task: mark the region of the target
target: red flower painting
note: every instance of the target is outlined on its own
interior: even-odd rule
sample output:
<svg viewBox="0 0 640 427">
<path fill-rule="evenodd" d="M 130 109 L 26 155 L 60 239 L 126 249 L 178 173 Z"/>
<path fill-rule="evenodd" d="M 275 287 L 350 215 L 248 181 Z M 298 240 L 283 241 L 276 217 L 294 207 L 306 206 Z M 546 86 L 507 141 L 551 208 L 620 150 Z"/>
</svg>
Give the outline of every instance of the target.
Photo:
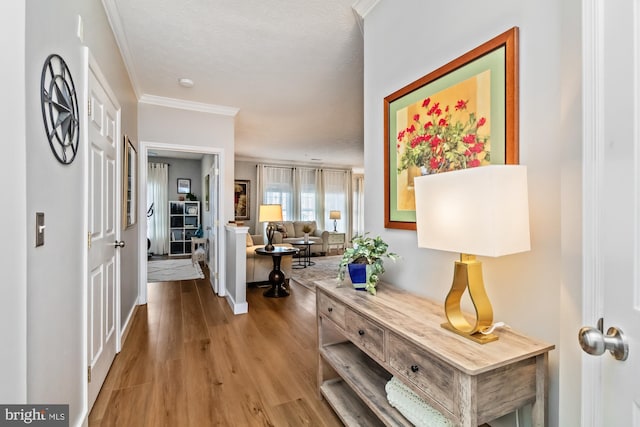
<svg viewBox="0 0 640 427">
<path fill-rule="evenodd" d="M 418 166 L 424 175 L 465 168 L 476 167 L 490 162 L 489 137 L 482 129 L 486 122 L 485 116 L 478 118 L 475 112 L 469 112 L 465 120 L 461 120 L 461 113 L 467 112 L 468 100 L 461 99 L 457 101 L 454 107 L 455 115 L 451 113 L 449 105 L 441 106 L 440 102 L 427 98 L 421 103 L 421 108 L 425 110 L 423 119 L 422 114 L 413 114 L 413 124 L 400 131 L 397 136 L 399 157 L 398 173 L 412 166 Z"/>
</svg>

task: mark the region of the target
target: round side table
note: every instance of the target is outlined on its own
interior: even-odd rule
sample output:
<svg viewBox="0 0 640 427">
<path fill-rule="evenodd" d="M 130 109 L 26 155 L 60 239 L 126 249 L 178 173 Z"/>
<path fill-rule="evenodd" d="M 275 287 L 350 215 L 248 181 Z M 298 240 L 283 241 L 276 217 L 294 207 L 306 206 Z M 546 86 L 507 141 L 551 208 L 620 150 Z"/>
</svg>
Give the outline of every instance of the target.
<svg viewBox="0 0 640 427">
<path fill-rule="evenodd" d="M 305 248 L 300 250 L 299 261 L 297 268 L 305 268 L 314 265 L 315 263 L 311 261 L 311 246 L 316 242 L 309 241 L 300 240 L 296 241 L 289 242 L 295 246 L 302 246 Z"/>
<path fill-rule="evenodd" d="M 272 251 L 268 251 L 263 248 L 259 248 L 255 250 L 256 254 L 266 256 L 271 256 L 273 261 L 273 269 L 269 275 L 269 282 L 271 287 L 262 294 L 266 297 L 277 298 L 289 296 L 289 292 L 284 288 L 285 276 L 280 268 L 282 256 L 292 256 L 300 251 L 298 249 L 290 247 L 283 247 L 277 246 Z"/>
</svg>

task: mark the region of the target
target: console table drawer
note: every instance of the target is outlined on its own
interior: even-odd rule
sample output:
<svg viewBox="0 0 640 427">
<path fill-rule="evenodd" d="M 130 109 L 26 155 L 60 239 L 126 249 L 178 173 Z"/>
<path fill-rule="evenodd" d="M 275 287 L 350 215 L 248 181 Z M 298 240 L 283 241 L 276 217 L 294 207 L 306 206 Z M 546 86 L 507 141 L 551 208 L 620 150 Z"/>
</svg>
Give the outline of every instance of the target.
<svg viewBox="0 0 640 427">
<path fill-rule="evenodd" d="M 344 329 L 345 327 L 345 305 L 334 300 L 323 293 L 317 293 L 318 303 L 318 309 L 320 313 L 330 319 L 339 326 Z"/>
<path fill-rule="evenodd" d="M 384 329 L 375 323 L 363 317 L 354 311 L 347 309 L 345 314 L 347 335 L 350 340 L 358 345 L 371 355 L 383 361 L 384 359 Z"/>
<path fill-rule="evenodd" d="M 455 390 L 455 372 L 453 368 L 428 355 L 424 350 L 409 343 L 401 337 L 391 333 L 389 337 L 389 364 L 405 379 L 412 383 L 450 412 L 455 413 L 453 390 Z"/>
</svg>

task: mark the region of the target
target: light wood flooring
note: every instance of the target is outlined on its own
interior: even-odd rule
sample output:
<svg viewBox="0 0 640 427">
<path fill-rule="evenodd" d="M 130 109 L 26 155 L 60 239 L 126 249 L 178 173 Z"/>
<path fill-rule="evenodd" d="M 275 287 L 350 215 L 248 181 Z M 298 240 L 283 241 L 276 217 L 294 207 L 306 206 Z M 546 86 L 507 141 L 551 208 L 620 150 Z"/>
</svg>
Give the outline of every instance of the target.
<svg viewBox="0 0 640 427">
<path fill-rule="evenodd" d="M 225 299 L 215 296 L 205 280 L 152 283 L 148 285 L 148 305 L 138 307 L 121 353 L 117 355 L 89 418 L 89 426 L 199 426 L 338 426 L 342 425 L 327 403 L 316 396 L 316 365 L 317 361 L 315 307 L 315 293 L 299 285 L 291 284 L 291 297 L 279 299 L 263 298 L 263 289 L 255 287 L 247 290 L 249 313 L 234 316 Z"/>
</svg>

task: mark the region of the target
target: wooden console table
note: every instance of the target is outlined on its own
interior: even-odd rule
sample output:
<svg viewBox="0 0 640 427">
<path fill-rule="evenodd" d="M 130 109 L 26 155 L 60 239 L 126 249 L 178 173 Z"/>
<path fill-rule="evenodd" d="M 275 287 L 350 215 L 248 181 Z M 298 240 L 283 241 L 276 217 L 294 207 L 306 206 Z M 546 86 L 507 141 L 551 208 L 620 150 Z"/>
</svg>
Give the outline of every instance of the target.
<svg viewBox="0 0 640 427">
<path fill-rule="evenodd" d="M 442 305 L 384 283 L 379 284 L 376 296 L 353 290 L 349 284 L 337 288 L 337 280 L 316 281 L 317 320 L 319 353 L 318 368 L 318 390 L 320 397 L 324 396 L 346 425 L 375 425 L 408 426 L 412 425 L 386 400 L 385 384 L 393 375 L 400 379 L 424 400 L 457 425 L 471 427 L 488 422 L 532 403 L 532 425 L 539 427 L 546 425 L 547 373 L 548 353 L 554 346 L 525 336 L 510 329 L 498 330 L 499 340 L 485 345 L 477 344 L 440 327 L 445 318 Z"/>
</svg>

